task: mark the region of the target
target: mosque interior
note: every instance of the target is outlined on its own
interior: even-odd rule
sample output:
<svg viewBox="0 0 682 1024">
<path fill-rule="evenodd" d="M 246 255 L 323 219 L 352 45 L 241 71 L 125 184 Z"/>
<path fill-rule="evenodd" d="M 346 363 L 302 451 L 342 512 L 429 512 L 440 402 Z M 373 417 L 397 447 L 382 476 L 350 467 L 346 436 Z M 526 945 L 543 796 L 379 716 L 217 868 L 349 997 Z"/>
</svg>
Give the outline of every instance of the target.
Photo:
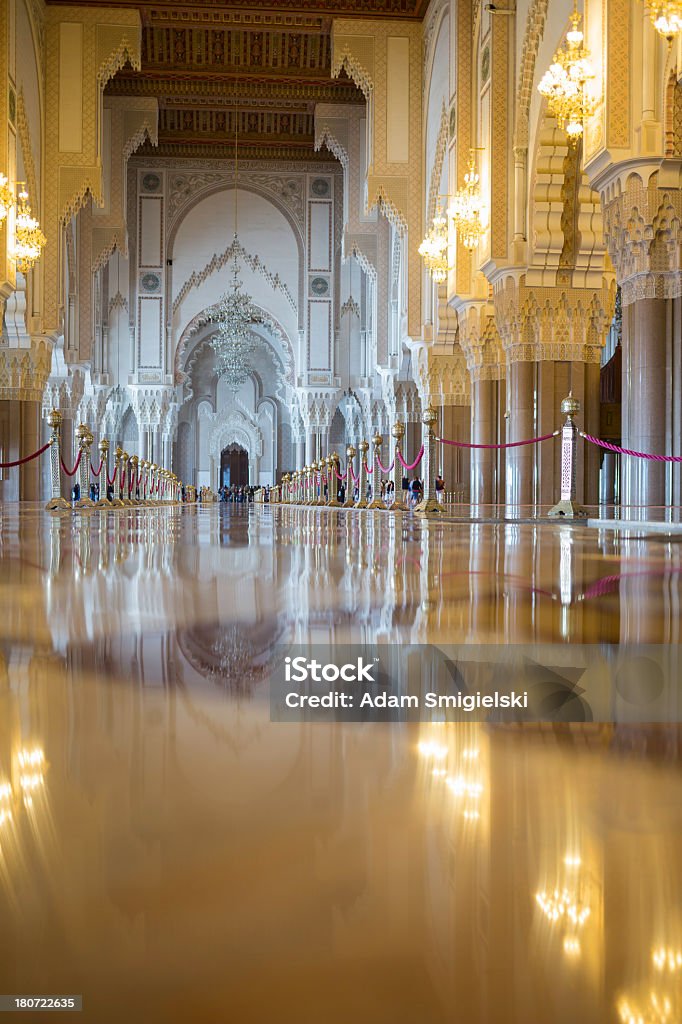
<svg viewBox="0 0 682 1024">
<path fill-rule="evenodd" d="M 682 1024 L 682 588 L 682 0 L 80 0 L 0 0 L 0 725 L 0 1012 L 67 1012 L 93 1024 L 266 1024 L 576 1024 Z"/>
</svg>

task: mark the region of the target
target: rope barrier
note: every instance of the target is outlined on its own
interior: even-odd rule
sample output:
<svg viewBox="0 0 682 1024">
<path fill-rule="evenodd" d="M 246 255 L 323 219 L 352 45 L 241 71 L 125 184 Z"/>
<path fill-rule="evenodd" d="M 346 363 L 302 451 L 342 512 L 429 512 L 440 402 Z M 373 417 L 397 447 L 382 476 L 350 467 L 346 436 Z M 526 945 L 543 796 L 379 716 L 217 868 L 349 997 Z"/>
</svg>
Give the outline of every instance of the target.
<svg viewBox="0 0 682 1024">
<path fill-rule="evenodd" d="M 371 470 L 366 461 L 364 464 L 365 465 L 365 469 L 368 475 L 370 475 L 374 472 L 374 468 L 373 466 Z"/>
<path fill-rule="evenodd" d="M 90 466 L 91 474 L 98 478 L 103 468 L 103 459 L 100 460 L 99 469 L 95 470 L 91 462 Z"/>
<path fill-rule="evenodd" d="M 682 462 L 682 456 L 668 456 L 641 452 L 628 449 L 610 443 L 579 431 L 580 436 L 591 443 L 612 452 L 653 461 L 680 463 Z"/>
<path fill-rule="evenodd" d="M 340 475 L 337 470 L 335 465 L 334 468 L 333 466 L 335 475 L 339 482 L 344 482 L 345 480 L 345 473 L 344 475 Z"/>
<path fill-rule="evenodd" d="M 562 432 L 559 429 L 551 433 L 529 439 L 512 442 L 496 444 L 483 444 L 449 440 L 437 437 L 436 440 L 440 443 L 451 446 L 474 449 L 503 449 L 538 443 L 557 436 Z"/>
<path fill-rule="evenodd" d="M 45 445 L 35 452 L 30 455 L 15 461 L 4 463 L 0 463 L 0 469 L 10 469 L 27 463 L 42 455 L 50 446 L 51 442 L 48 441 Z"/>
<path fill-rule="evenodd" d="M 118 466 L 115 466 L 113 474 L 111 478 L 110 479 L 107 473 L 107 481 L 108 485 L 113 486 L 114 482 L 115 482 L 118 470 Z"/>
<path fill-rule="evenodd" d="M 381 471 L 385 474 L 389 474 L 393 470 L 395 463 L 395 457 L 389 467 L 384 467 L 380 460 L 378 454 L 376 457 L 376 461 Z"/>
<path fill-rule="evenodd" d="M 358 475 L 356 475 L 351 462 L 350 464 L 349 462 L 349 466 L 352 479 L 354 483 L 357 483 L 358 479 Z"/>
<path fill-rule="evenodd" d="M 424 452 L 424 448 L 423 443 L 414 462 L 410 464 L 406 463 L 401 453 L 398 449 L 397 455 L 404 469 L 410 471 L 414 469 L 418 464 L 422 458 Z"/>
<path fill-rule="evenodd" d="M 66 476 L 73 477 L 79 468 L 82 456 L 82 452 L 80 450 L 74 466 L 71 470 L 68 470 L 62 458 L 60 458 L 61 467 Z"/>
</svg>

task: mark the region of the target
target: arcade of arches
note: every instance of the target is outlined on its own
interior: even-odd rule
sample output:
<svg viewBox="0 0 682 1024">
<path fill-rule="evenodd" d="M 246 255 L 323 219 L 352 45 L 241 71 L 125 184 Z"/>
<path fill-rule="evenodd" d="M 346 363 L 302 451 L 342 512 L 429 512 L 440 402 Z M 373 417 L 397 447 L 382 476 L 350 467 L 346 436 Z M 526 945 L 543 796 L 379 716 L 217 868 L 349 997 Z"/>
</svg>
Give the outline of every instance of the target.
<svg viewBox="0 0 682 1024">
<path fill-rule="evenodd" d="M 679 670 L 682 506 L 682 34 L 667 42 L 652 24 L 653 0 L 579 0 L 592 74 L 580 138 L 571 137 L 539 85 L 571 33 L 574 0 L 82 0 L 0 0 L 0 173 L 13 191 L 22 182 L 47 244 L 31 266 L 17 264 L 21 208 L 0 189 L 0 758 L 0 993 L 83 992 L 85 1021 L 371 1024 L 682 1022 Z M 502 659 L 523 644 L 524 666 L 550 665 L 536 692 L 540 721 L 357 720 L 272 721 L 268 693 L 285 649 L 382 644 L 409 685 L 428 685 L 431 650 L 459 643 Z M 372 460 L 368 509 L 273 502 L 288 475 L 337 452 L 367 486 L 359 452 L 379 434 L 384 465 L 403 459 L 423 479 L 431 408 L 444 498 L 430 516 L 386 506 Z M 108 506 L 44 510 L 56 487 L 68 499 L 83 424 L 93 436 L 92 473 L 103 439 L 201 490 L 247 487 L 254 501 Z M 220 311 L 235 263 L 249 304 L 245 375 L 233 380 L 219 369 Z M 472 162 L 477 176 L 477 237 L 446 215 L 443 279 L 435 281 L 419 250 L 440 209 L 456 204 Z M 567 395 L 577 401 L 573 497 L 586 519 L 548 519 L 570 481 L 559 436 Z M 61 413 L 61 472 L 50 443 L 52 410 Z M 618 661 L 633 643 L 648 645 L 640 660 Z"/>
</svg>

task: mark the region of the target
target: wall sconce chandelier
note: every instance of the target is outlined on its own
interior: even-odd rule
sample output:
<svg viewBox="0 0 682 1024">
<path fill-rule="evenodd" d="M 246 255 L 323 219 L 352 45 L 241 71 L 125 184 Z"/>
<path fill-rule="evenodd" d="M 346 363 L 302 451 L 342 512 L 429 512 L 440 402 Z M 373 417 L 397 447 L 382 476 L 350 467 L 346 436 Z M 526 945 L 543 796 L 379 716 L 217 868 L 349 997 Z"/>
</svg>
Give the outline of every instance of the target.
<svg viewBox="0 0 682 1024">
<path fill-rule="evenodd" d="M 581 25 L 582 17 L 577 10 L 576 3 L 571 18 L 571 28 L 567 33 L 565 43 L 555 52 L 552 63 L 538 85 L 539 92 L 548 99 L 548 110 L 556 118 L 559 128 L 565 132 L 570 142 L 575 143 L 582 137 L 586 118 L 592 114 L 595 106 L 594 102 L 587 94 L 587 83 L 595 77 L 590 62 L 590 52 L 583 46 L 584 36 Z"/>
<path fill-rule="evenodd" d="M 476 170 L 475 157 L 476 150 L 472 149 L 470 153 L 470 158 L 468 170 L 464 177 L 464 187 L 455 194 L 448 212 L 458 233 L 461 244 L 470 252 L 475 249 L 486 227 L 486 209 L 481 196 L 479 185 L 479 176 Z"/>
<path fill-rule="evenodd" d="M 670 43 L 682 32 L 682 0 L 644 0 L 650 18 L 657 32 Z"/>
<path fill-rule="evenodd" d="M 18 194 L 17 212 L 15 224 L 15 237 L 12 256 L 16 263 L 16 269 L 23 273 L 31 269 L 38 260 L 47 241 L 39 226 L 39 222 L 31 215 L 31 209 L 28 203 L 28 194 L 23 188 Z"/>
<path fill-rule="evenodd" d="M 5 220 L 11 208 L 14 204 L 14 195 L 9 183 L 8 179 L 5 175 L 0 173 L 0 222 Z"/>
<path fill-rule="evenodd" d="M 426 268 L 435 282 L 440 283 L 445 282 L 449 270 L 447 253 L 448 241 L 447 218 L 440 208 L 432 220 L 432 226 L 419 247 L 418 251 L 424 262 Z"/>
</svg>

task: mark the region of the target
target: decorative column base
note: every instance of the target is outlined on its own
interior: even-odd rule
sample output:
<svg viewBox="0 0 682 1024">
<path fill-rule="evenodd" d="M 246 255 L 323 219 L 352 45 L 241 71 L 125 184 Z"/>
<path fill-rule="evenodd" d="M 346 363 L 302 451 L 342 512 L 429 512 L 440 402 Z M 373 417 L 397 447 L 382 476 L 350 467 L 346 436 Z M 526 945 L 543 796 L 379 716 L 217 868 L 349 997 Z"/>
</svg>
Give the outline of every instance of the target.
<svg viewBox="0 0 682 1024">
<path fill-rule="evenodd" d="M 443 512 L 442 507 L 436 499 L 432 498 L 425 498 L 415 506 L 414 510 L 415 514 L 428 517 L 430 516 L 436 518 L 442 516 Z"/>
<path fill-rule="evenodd" d="M 50 511 L 58 511 L 62 510 L 67 511 L 72 511 L 72 506 L 67 500 L 62 497 L 55 497 L 57 498 L 52 498 L 45 504 L 45 510 Z"/>
<path fill-rule="evenodd" d="M 589 514 L 580 504 L 570 499 L 562 499 L 548 512 L 548 516 L 552 517 L 575 518 L 586 518 Z"/>
</svg>

